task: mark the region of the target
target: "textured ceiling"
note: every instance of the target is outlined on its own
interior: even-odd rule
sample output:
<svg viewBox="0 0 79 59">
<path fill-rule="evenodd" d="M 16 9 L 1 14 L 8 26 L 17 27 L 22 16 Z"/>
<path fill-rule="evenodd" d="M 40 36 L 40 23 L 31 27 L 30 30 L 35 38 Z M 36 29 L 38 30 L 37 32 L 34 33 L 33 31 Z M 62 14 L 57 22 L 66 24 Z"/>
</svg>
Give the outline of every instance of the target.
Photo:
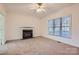
<svg viewBox="0 0 79 59">
<path fill-rule="evenodd" d="M 13 12 L 13 13 L 26 14 L 31 15 L 37 17 L 42 18 L 46 16 L 59 10 L 65 7 L 73 5 L 74 4 L 68 3 L 46 3 L 46 7 L 45 8 L 47 12 L 43 13 L 38 13 L 34 10 L 30 8 L 32 8 L 32 3 L 6 3 L 8 4 L 4 4 L 5 8 L 7 13 Z"/>
</svg>

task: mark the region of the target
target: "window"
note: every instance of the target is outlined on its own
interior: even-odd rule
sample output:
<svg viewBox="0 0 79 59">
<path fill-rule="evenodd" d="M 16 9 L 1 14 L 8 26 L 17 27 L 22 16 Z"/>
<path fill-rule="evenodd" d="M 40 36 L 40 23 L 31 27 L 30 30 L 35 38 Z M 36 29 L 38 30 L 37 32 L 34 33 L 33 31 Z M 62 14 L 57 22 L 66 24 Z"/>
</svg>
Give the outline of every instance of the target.
<svg viewBox="0 0 79 59">
<path fill-rule="evenodd" d="M 54 33 L 55 31 L 54 35 L 59 36 L 60 34 L 60 18 L 56 19 L 54 21 Z"/>
<path fill-rule="evenodd" d="M 68 37 L 66 38 L 70 37 L 70 25 L 71 17 L 69 16 L 64 16 L 66 17 L 61 17 L 56 19 L 50 20 L 48 20 L 48 34 L 51 35 L 59 36 L 64 37 Z"/>
<path fill-rule="evenodd" d="M 48 23 L 48 31 L 49 33 L 47 34 L 52 35 L 53 35 L 53 20 L 49 20 Z"/>
<path fill-rule="evenodd" d="M 4 37 L 4 20 L 5 22 L 4 16 L 1 12 L 0 14 L 0 46 L 3 44 L 5 44 L 4 40 L 5 42 Z"/>
<path fill-rule="evenodd" d="M 60 36 L 66 37 L 70 37 L 70 17 L 68 16 L 64 17 L 62 19 L 62 35 Z"/>
</svg>

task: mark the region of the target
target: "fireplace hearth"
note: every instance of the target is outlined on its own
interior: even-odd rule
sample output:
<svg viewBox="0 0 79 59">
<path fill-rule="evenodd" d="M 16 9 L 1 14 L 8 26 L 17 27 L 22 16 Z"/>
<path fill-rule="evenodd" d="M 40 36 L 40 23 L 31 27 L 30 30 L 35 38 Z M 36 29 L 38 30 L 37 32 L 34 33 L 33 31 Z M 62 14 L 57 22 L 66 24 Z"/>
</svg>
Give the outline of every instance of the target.
<svg viewBox="0 0 79 59">
<path fill-rule="evenodd" d="M 23 35 L 22 34 L 23 39 L 26 39 L 34 37 L 33 36 L 33 30 L 30 30 L 24 29 L 22 33 Z"/>
</svg>

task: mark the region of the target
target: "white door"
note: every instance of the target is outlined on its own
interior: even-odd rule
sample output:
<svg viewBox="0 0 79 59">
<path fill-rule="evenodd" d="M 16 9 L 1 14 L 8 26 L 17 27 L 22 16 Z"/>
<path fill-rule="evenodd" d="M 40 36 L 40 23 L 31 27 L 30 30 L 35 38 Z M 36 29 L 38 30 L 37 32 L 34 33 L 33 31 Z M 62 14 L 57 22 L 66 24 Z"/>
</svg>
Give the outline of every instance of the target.
<svg viewBox="0 0 79 59">
<path fill-rule="evenodd" d="M 3 45 L 5 43 L 4 38 L 5 40 L 4 29 L 4 15 L 0 14 L 0 45 Z"/>
</svg>

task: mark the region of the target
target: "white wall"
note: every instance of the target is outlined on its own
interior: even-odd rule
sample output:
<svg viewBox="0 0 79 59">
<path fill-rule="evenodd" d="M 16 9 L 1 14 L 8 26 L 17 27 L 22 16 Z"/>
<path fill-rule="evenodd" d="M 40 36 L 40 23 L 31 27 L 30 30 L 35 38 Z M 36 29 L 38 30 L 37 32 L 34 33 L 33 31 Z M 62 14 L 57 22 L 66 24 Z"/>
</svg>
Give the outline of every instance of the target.
<svg viewBox="0 0 79 59">
<path fill-rule="evenodd" d="M 15 13 L 8 13 L 6 19 L 6 40 L 12 40 L 21 39 L 21 34 L 20 36 L 21 30 L 20 26 L 21 27 L 33 27 L 33 31 L 34 37 L 37 36 L 41 35 L 40 34 L 39 29 L 40 26 L 39 23 L 39 19 L 38 19 L 33 16 L 26 14 L 27 15 Z"/>
<path fill-rule="evenodd" d="M 42 28 L 41 26 L 42 30 L 41 35 L 45 37 L 53 39 L 59 41 L 72 45 L 79 47 L 79 4 L 75 4 L 75 5 L 64 8 L 61 10 L 55 13 L 50 14 L 52 15 L 47 15 L 49 16 L 41 20 L 41 21 L 42 25 L 41 23 Z M 48 20 L 50 19 L 54 19 L 59 17 L 68 16 L 66 15 L 71 15 L 72 17 L 72 22 L 71 27 L 72 25 L 71 33 L 72 31 L 71 39 L 65 38 L 54 36 L 52 36 L 48 35 Z"/>
</svg>

